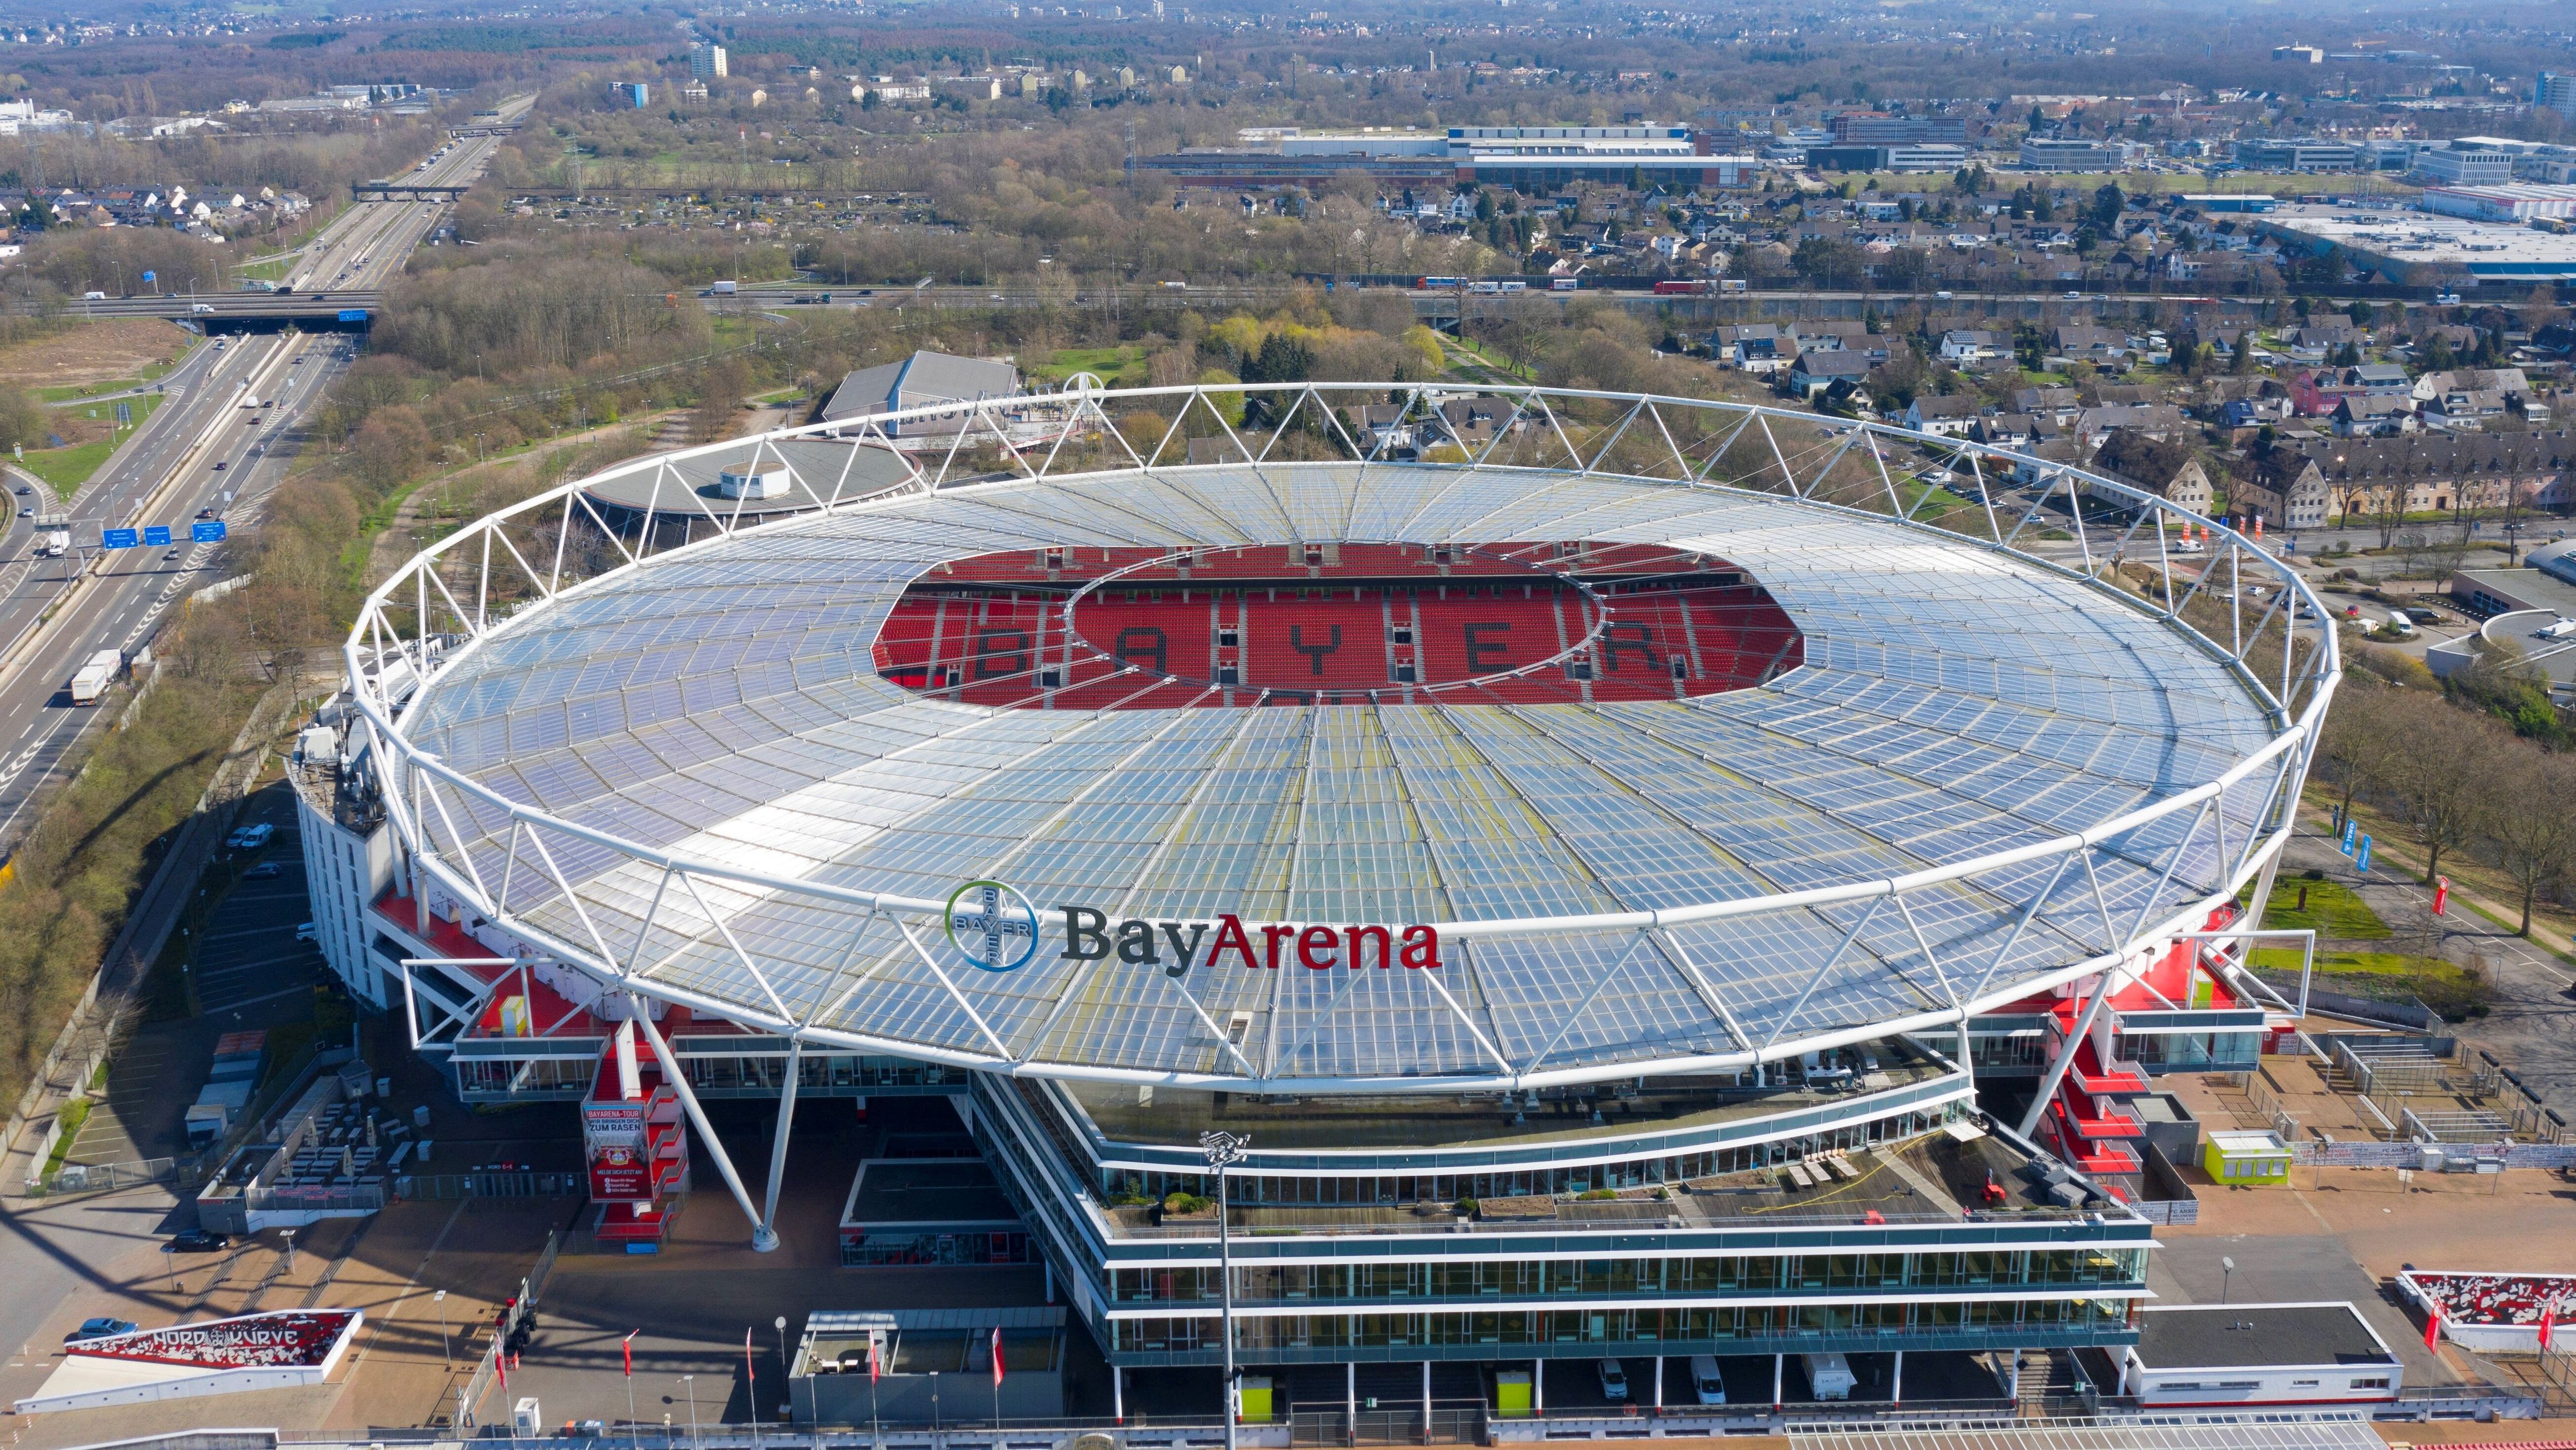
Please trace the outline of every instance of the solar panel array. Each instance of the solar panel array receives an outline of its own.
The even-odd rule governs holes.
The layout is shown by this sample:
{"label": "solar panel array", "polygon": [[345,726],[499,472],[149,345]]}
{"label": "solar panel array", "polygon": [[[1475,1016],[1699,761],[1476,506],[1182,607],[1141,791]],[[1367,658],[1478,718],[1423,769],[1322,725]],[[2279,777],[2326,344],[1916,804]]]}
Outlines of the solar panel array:
{"label": "solar panel array", "polygon": [[[1907,874],[2069,834],[2212,781],[2273,737],[2265,711],[2203,642],[2104,592],[1965,541],[1775,496],[1604,476],[1371,464],[1276,464],[1017,481],[894,498],[767,527],[607,576],[511,620],[442,672],[403,721],[408,737],[500,795],[636,844],[781,879],[937,900],[979,876],[1009,881],[1044,910],[1079,904],[1122,918],[1400,924],[1577,915],[1735,900]],[[1729,1052],[1957,1007],[2103,952],[2217,887],[2275,788],[2264,770],[2223,797],[2223,832],[2179,811],[2081,854],[1992,869],[1886,901],[1780,908],[1641,935],[1623,929],[1445,940],[1439,971],[1174,969],[1169,943],[1150,962],[1066,960],[1050,944],[1017,972],[978,972],[916,917],[917,948],[888,916],[774,886],[675,879],[617,850],[558,833],[514,835],[498,807],[445,793],[481,882],[509,882],[506,913],[576,949],[600,944],[652,982],[882,1042],[1063,1065],[1295,1079],[1574,1070]],[[1806,664],[1758,688],[1683,700],[1533,705],[1492,702],[1131,710],[994,709],[921,696],[877,676],[870,645],[906,585],[940,561],[1003,549],[1584,538],[1694,549],[1748,569],[1804,632]]]}

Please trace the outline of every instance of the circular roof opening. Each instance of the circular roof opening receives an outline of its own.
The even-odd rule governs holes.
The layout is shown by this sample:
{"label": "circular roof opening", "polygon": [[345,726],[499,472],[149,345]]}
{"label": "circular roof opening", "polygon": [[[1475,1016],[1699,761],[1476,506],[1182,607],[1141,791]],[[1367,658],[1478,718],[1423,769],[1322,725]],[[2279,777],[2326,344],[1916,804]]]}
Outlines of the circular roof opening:
{"label": "circular roof opening", "polygon": [[1689,698],[1754,686],[1803,662],[1803,641],[1787,614],[1743,569],[1691,549],[1577,539],[1428,545],[1330,542],[1200,549],[1051,548],[990,553],[946,562],[915,581],[892,610],[873,647],[879,675],[913,692],[992,707],[1073,709],[1429,702],[1570,703]]}

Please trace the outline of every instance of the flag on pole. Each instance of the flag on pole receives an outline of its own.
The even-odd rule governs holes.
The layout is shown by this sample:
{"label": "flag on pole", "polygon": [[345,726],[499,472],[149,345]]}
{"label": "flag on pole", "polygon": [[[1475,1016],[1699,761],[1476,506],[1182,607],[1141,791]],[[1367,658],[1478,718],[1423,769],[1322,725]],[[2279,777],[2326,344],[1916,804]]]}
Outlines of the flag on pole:
{"label": "flag on pole", "polygon": [[494,1363],[499,1386],[506,1396],[507,1388],[507,1354],[496,1348]]}
{"label": "flag on pole", "polygon": [[2438,1352],[2438,1343],[2441,1325],[2441,1308],[2439,1301],[2427,1296],[2428,1315],[2424,1341],[2427,1349]]}
{"label": "flag on pole", "polygon": [[2545,1308],[2538,1334],[2538,1347],[2545,1354],[2551,1347],[2554,1325],[2555,1307],[2554,1302]]}
{"label": "flag on pole", "polygon": [[869,1373],[872,1386],[881,1378],[881,1365],[879,1355],[879,1342],[877,1334],[871,1333],[868,1342],[868,1361]]}
{"label": "flag on pole", "polygon": [[756,1372],[752,1342],[753,1331],[751,1327],[747,1326],[744,1346],[746,1363],[746,1384],[756,1384]]}
{"label": "flag on pole", "polygon": [[621,1342],[621,1351],[623,1362],[623,1371],[626,1377],[632,1379],[632,1362],[631,1341],[641,1330],[631,1331]]}
{"label": "flag on pole", "polygon": [[1004,1379],[1004,1367],[1001,1334],[998,1326],[991,1331],[991,1354],[993,1383],[998,1390]]}

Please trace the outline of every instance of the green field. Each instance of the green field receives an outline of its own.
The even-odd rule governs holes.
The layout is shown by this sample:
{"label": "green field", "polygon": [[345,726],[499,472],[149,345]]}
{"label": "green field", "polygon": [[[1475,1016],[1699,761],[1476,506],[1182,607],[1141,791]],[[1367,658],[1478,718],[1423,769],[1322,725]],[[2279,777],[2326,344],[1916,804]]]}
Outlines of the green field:
{"label": "green field", "polygon": [[50,405],[76,403],[83,399],[131,391],[159,380],[187,358],[187,349],[181,349],[168,365],[150,364],[128,377],[96,383],[31,389],[31,396],[38,402]]}
{"label": "green field", "polygon": [[[2269,929],[2314,930],[2322,941],[2383,939],[2391,935],[2388,927],[2352,890],[2338,882],[2288,879],[2276,881],[2261,924]],[[2305,911],[2298,908],[2303,890],[2307,903]]]}
{"label": "green field", "polygon": [[1144,350],[1137,346],[1058,349],[1046,361],[1029,364],[1025,370],[1030,381],[1054,384],[1062,382],[1076,372],[1089,372],[1098,376],[1110,387],[1141,387],[1147,384],[1147,369]]}
{"label": "green field", "polygon": [[[18,462],[24,470],[44,480],[61,497],[68,500],[105,463],[119,444],[132,435],[133,428],[118,428],[112,436],[61,449],[29,450]],[[148,394],[125,400],[131,405],[134,427],[141,427],[161,401],[159,395]],[[96,406],[102,413],[112,405],[103,403]]]}

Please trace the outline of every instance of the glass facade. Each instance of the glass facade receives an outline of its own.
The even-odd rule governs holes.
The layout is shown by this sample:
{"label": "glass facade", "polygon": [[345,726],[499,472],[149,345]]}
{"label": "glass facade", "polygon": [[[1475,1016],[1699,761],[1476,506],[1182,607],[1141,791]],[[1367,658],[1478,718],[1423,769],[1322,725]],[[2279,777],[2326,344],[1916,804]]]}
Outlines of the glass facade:
{"label": "glass facade", "polygon": [[[1582,1346],[1633,1345],[1665,1352],[1766,1352],[1783,1342],[1846,1335],[1902,1335],[1924,1348],[1970,1336],[2026,1334],[2036,1343],[2100,1333],[2108,1341],[2129,1329],[2130,1302],[2113,1298],[2049,1298],[1786,1306],[1726,1306],[1655,1309],[1520,1310],[1237,1316],[1237,1354],[1363,1349],[1489,1349],[1503,1356]],[[1112,1318],[1106,1325],[1110,1353],[1219,1354],[1220,1317]]]}

